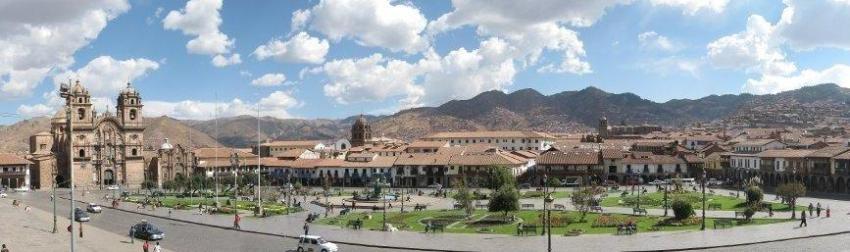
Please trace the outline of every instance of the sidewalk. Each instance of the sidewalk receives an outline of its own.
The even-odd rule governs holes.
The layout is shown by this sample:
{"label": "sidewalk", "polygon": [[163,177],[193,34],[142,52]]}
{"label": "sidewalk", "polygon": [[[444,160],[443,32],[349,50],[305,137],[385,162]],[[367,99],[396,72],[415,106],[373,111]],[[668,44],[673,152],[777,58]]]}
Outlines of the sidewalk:
{"label": "sidewalk", "polygon": [[[575,237],[552,237],[553,246],[560,250],[601,251],[656,250],[724,246],[812,236],[843,232],[850,232],[850,218],[846,215],[850,207],[850,202],[806,198],[800,200],[801,204],[811,202],[822,202],[823,205],[830,204],[833,210],[832,218],[810,218],[808,228],[797,228],[798,222],[792,222],[714,230],[710,228],[704,231],[648,232],[625,236],[614,236],[610,234],[586,235]],[[310,234],[320,234],[328,240],[341,242],[415,248],[475,251],[504,251],[508,249],[520,249],[528,251],[539,251],[545,249],[546,236],[526,237],[486,234],[427,234],[415,232],[387,232],[344,229],[332,226],[310,225]],[[322,209],[311,205],[306,205],[307,211],[291,215],[260,218],[245,216],[241,224],[243,230],[295,236],[303,233],[302,227],[308,211],[323,213]],[[233,215],[199,215],[197,211],[181,210],[172,210],[171,218],[225,227],[232,227]],[[138,211],[145,214],[168,217],[168,209],[159,208],[155,211],[147,210]],[[707,216],[730,217],[735,214],[730,211],[707,211]],[[136,211],[136,204],[122,204],[120,208],[129,211]],[[606,208],[606,212],[615,212],[632,211],[627,208],[612,208]],[[651,209],[649,215],[663,215],[663,209]],[[777,217],[787,218],[789,213],[777,213]]]}
{"label": "sidewalk", "polygon": [[[70,235],[66,228],[69,224],[68,213],[63,211],[64,215],[57,218],[58,233],[52,233],[53,221],[52,213],[33,208],[27,213],[23,206],[16,208],[12,207],[10,199],[0,199],[0,219],[5,220],[0,222],[0,243],[5,243],[11,251],[65,251],[69,249],[70,243]],[[83,223],[84,238],[76,238],[76,251],[86,252],[111,251],[121,252],[140,251],[142,244],[138,241],[134,244],[130,244],[127,237],[112,233]]]}

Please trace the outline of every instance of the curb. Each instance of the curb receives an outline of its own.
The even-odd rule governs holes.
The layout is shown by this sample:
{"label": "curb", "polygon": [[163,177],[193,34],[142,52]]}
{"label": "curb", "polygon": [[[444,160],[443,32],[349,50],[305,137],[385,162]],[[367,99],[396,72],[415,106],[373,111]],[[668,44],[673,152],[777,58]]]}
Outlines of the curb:
{"label": "curb", "polygon": [[[251,230],[236,230],[230,227],[216,225],[179,219],[146,213],[138,212],[117,208],[113,208],[110,206],[101,205],[101,207],[128,213],[136,214],[156,218],[164,219],[172,221],[192,224],[225,230],[270,236],[292,239],[298,239],[298,237],[291,235],[270,233]],[[387,249],[395,249],[417,251],[455,252],[476,252],[474,251],[456,250],[434,249],[407,247],[384,245],[369,244],[363,243],[330,240],[328,241],[339,244],[358,246]],[[78,200],[74,200],[80,203],[88,204],[89,202]],[[62,197],[56,197],[62,199],[69,200],[68,198]]]}

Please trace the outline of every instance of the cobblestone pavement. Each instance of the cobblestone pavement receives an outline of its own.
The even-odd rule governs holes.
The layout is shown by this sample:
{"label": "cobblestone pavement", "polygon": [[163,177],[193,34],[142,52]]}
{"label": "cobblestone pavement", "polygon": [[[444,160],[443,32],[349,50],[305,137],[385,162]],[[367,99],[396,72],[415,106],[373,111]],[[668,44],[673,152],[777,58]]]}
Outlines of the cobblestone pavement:
{"label": "cobblestone pavement", "polygon": [[[68,211],[64,211],[57,219],[58,233],[52,233],[53,222],[52,214],[38,208],[32,208],[27,212],[24,205],[16,208],[12,206],[10,199],[1,199],[0,204],[0,226],[0,243],[5,243],[11,251],[66,251],[70,245],[70,234],[66,229],[69,224]],[[84,222],[83,231],[84,237],[76,239],[76,251],[86,252],[91,251],[113,251],[117,252],[130,251],[141,251],[142,242],[137,242],[133,244],[124,236],[109,232]],[[96,213],[92,218],[101,218]],[[165,246],[163,251],[172,251]]]}
{"label": "cobblestone pavement", "polygon": [[[748,226],[717,230],[661,232],[641,233],[627,236],[599,235],[584,235],[577,237],[553,237],[553,246],[556,251],[620,251],[677,249],[729,245],[826,234],[850,230],[850,201],[801,198],[800,203],[818,202],[833,209],[832,218],[809,218],[809,227],[799,229],[796,222],[790,222],[766,225]],[[385,232],[362,230],[355,231],[331,226],[311,225],[310,233],[317,233],[330,240],[347,242],[433,249],[444,249],[478,251],[541,251],[545,249],[546,238],[542,236],[534,237],[520,237],[504,235],[476,234],[427,234],[412,232]],[[266,218],[244,217],[242,225],[243,229],[280,234],[297,235],[303,232],[302,227],[308,212],[324,213],[324,209],[307,203],[305,212],[284,216],[277,216]],[[212,215],[201,215],[194,211],[181,211],[173,210],[170,217],[226,227],[232,226],[232,216]],[[169,216],[168,210],[160,208],[154,211],[140,210],[146,214]],[[726,211],[708,211],[708,216],[729,217],[734,214]],[[794,240],[788,242],[800,242],[815,239],[829,239],[833,235],[821,238],[811,238]],[[611,208],[605,210],[611,212],[632,211],[627,208]],[[754,248],[771,247],[772,242],[758,245],[746,246]],[[649,215],[662,215],[664,210],[652,209]],[[135,212],[135,205],[125,204],[121,207]],[[776,218],[788,218],[787,213],[777,213]],[[89,194],[90,200],[97,201],[95,194]],[[559,203],[569,204],[567,199],[560,199]],[[715,189],[719,193],[728,193],[728,191]],[[773,199],[771,195],[766,195],[765,199]],[[819,244],[810,243],[817,248]],[[450,205],[449,201],[443,202]]]}

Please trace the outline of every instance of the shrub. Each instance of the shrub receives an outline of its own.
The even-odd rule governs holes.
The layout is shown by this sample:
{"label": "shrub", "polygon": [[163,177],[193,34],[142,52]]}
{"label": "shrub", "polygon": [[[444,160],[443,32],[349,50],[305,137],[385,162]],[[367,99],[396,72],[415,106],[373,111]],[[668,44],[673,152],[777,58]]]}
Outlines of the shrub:
{"label": "shrub", "polygon": [[633,223],[637,223],[637,220],[634,218],[629,216],[619,215],[602,214],[597,217],[592,224],[592,227],[615,227],[619,225],[629,223],[629,222]]}
{"label": "shrub", "polygon": [[763,193],[761,189],[757,186],[750,186],[746,191],[747,201],[748,205],[753,206],[758,206],[761,201],[762,201],[763,197]]}
{"label": "shrub", "polygon": [[744,210],[744,214],[747,220],[750,220],[751,218],[755,213],[755,209],[751,208],[753,207],[748,207],[748,208]]}
{"label": "shrub", "polygon": [[675,218],[679,220],[682,220],[687,218],[691,216],[694,212],[693,207],[690,203],[680,200],[674,200],[671,206],[672,209],[674,213]]}
{"label": "shrub", "polygon": [[525,198],[539,198],[543,197],[544,193],[539,191],[530,191],[523,193],[522,197]]}

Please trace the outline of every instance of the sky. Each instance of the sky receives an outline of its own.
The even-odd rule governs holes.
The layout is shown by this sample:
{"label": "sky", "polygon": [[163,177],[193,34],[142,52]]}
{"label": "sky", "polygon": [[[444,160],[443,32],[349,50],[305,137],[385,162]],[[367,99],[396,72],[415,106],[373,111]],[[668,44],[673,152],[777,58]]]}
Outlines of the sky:
{"label": "sky", "polygon": [[555,0],[522,1],[504,0],[304,0],[254,1],[192,0],[188,1],[118,0],[0,0],[0,125],[33,117],[51,115],[65,103],[56,96],[58,84],[78,80],[91,92],[97,111],[114,111],[116,96],[130,82],[143,98],[145,116],[169,116],[181,119],[210,119],[218,116],[261,115],[282,118],[341,118],[358,114],[390,114],[406,108],[438,105],[453,99],[467,99],[487,90],[513,91],[531,87],[546,95],[593,86],[615,93],[630,92],[658,102],[681,98],[698,98],[713,94],[774,93],[829,81],[850,88],[850,32],[843,31],[850,22],[850,1],[846,0],[605,0],[587,1]]}

